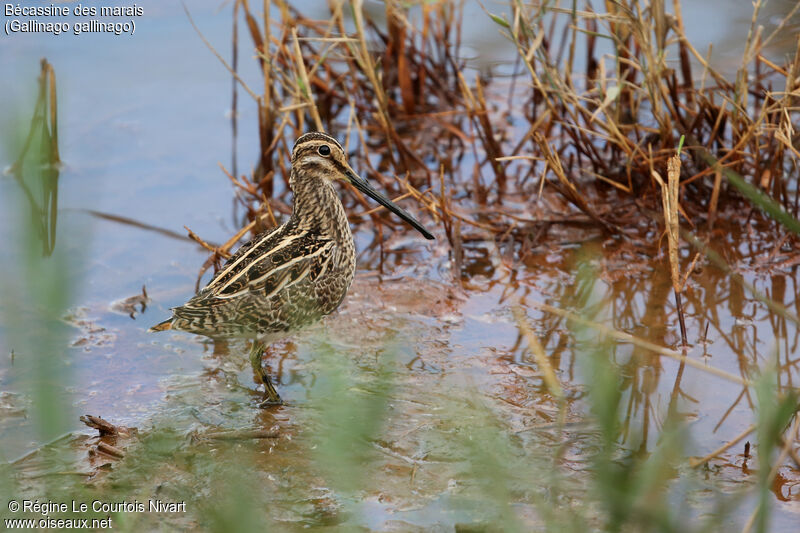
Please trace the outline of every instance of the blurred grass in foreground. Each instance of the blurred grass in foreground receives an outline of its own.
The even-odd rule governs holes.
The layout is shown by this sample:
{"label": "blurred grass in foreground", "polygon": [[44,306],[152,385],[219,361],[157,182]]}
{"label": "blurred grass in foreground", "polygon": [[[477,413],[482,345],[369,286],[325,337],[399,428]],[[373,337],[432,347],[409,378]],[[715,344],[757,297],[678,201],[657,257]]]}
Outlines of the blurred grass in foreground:
{"label": "blurred grass in foreground", "polygon": [[[3,176],[5,218],[13,225],[4,232],[10,240],[4,243],[2,288],[4,301],[0,308],[7,338],[4,345],[14,353],[9,374],[14,387],[32,399],[33,411],[31,419],[36,425],[37,440],[44,443],[64,433],[70,425],[71,410],[64,394],[74,378],[64,357],[67,327],[62,321],[75,289],[75,242],[64,242],[55,247],[55,228],[57,217],[57,190],[60,161],[58,155],[55,115],[55,82],[52,67],[43,60],[37,101],[30,127],[26,127],[27,118],[20,114],[14,124],[4,126],[0,142],[5,162],[13,162]],[[30,106],[18,105],[19,110],[30,110]]]}
{"label": "blurred grass in foreground", "polygon": [[[74,238],[75,233],[64,231],[57,245],[58,182],[61,165],[58,146],[55,74],[51,65],[43,59],[35,104],[17,103],[18,114],[11,124],[3,125],[0,141],[4,172],[1,177],[3,217],[9,224],[3,231],[3,241],[0,317],[3,336],[2,346],[11,353],[3,353],[4,377],[3,389],[11,392],[28,414],[29,423],[19,427],[19,435],[4,435],[0,456],[5,461],[19,460],[24,455],[56,469],[74,462],[74,456],[59,445],[66,433],[75,426],[76,416],[70,391],[76,377],[72,370],[67,348],[69,328],[63,319],[77,289],[79,264],[85,243]],[[65,498],[74,492],[74,487],[67,488],[58,478],[44,475],[35,484],[49,499]],[[21,497],[20,472],[14,463],[7,463],[3,469],[2,490],[6,495]]]}
{"label": "blurred grass in foreground", "polygon": [[[213,531],[293,531],[327,528],[343,530],[414,528],[416,519],[396,512],[393,527],[376,519],[369,504],[381,492],[403,498],[390,487],[401,487],[378,450],[393,450],[392,429],[407,423],[401,406],[410,401],[423,402],[429,415],[421,457],[412,457],[416,468],[447,476],[451,481],[434,491],[409,479],[408,490],[436,511],[439,526],[464,531],[660,531],[681,533],[728,530],[740,521],[742,504],[759,498],[758,531],[765,531],[771,511],[769,489],[770,469],[797,398],[776,396],[774,375],[766,373],[755,385],[759,401],[759,482],[733,494],[722,493],[703,471],[687,467],[684,444],[692,438],[687,421],[664,406],[664,422],[653,448],[644,453],[621,446],[621,369],[609,358],[613,342],[591,327],[572,327],[583,386],[568,386],[567,414],[550,427],[521,433],[512,431],[502,413],[476,384],[445,375],[439,389],[418,397],[419,389],[407,389],[407,370],[393,345],[354,358],[322,334],[306,340],[312,355],[303,371],[314,380],[305,399],[300,398],[282,412],[294,420],[290,440],[207,440],[201,435],[221,422],[233,430],[254,422],[248,391],[238,388],[228,389],[228,396],[203,404],[204,392],[190,388],[181,396],[172,394],[163,411],[109,470],[87,485],[84,477],[59,476],[34,491],[39,498],[98,498],[104,501],[187,501],[187,514],[112,513],[115,530],[190,529]],[[576,290],[568,305],[589,320],[608,312],[598,292],[590,255],[577,266]],[[644,427],[632,427],[630,433],[644,432]]]}

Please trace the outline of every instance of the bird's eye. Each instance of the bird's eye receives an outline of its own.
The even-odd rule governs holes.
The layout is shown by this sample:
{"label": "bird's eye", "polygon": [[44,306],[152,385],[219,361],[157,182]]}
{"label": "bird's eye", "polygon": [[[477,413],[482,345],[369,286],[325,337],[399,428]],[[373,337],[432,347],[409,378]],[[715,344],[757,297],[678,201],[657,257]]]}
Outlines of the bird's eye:
{"label": "bird's eye", "polygon": [[318,149],[318,153],[323,156],[329,156],[331,152],[330,146],[326,145],[320,145]]}

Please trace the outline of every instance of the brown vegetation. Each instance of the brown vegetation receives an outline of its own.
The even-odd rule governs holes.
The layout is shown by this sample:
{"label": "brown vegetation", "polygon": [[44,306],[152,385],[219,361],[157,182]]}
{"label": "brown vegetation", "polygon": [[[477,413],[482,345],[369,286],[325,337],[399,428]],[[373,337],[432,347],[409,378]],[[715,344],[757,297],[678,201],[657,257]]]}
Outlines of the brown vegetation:
{"label": "brown vegetation", "polygon": [[[513,4],[510,20],[487,13],[518,53],[518,71],[510,80],[487,80],[471,71],[460,55],[461,9],[448,2],[421,5],[410,10],[387,0],[382,24],[366,16],[361,2],[332,3],[330,20],[312,20],[281,2],[279,20],[270,19],[269,8],[260,19],[247,0],[236,0],[233,10],[237,21],[242,14],[263,74],[263,87],[251,88],[230,68],[238,83],[259,105],[258,128],[261,156],[250,175],[227,172],[250,224],[217,250],[213,260],[224,256],[243,235],[275,223],[273,212],[288,213],[288,161],[293,139],[309,129],[325,129],[342,139],[358,170],[399,199],[411,198],[441,225],[455,252],[462,246],[462,226],[474,238],[521,242],[520,255],[529,249],[534,227],[556,222],[595,223],[608,232],[632,236],[664,226],[655,216],[662,198],[653,174],[666,174],[666,164],[684,135],[686,141],[677,208],[691,226],[712,225],[717,212],[731,202],[738,202],[742,196],[723,179],[731,169],[779,203],[787,213],[796,214],[798,160],[797,103],[800,92],[800,40],[794,57],[781,66],[763,57],[761,51],[784,26],[767,36],[754,24],[761,4],[757,2],[742,61],[734,80],[728,80],[686,39],[678,0],[669,15],[662,1],[607,2],[606,13]],[[359,197],[360,210],[349,207],[354,222],[370,219],[381,234],[379,222],[390,223]],[[611,54],[601,54],[599,40],[611,41]],[[586,72],[576,72],[580,55]]]}

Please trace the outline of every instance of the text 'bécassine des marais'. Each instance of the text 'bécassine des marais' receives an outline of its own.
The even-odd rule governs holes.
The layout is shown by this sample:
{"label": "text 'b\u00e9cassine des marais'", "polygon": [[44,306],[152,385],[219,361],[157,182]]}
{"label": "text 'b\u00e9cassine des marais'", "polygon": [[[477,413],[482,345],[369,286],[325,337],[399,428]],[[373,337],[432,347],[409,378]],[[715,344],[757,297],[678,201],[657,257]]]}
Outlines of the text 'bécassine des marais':
{"label": "text 'b\u00e9cassine des marais'", "polygon": [[61,6],[52,4],[31,6],[31,5],[12,4],[6,3],[4,11],[5,16],[37,16],[41,17],[54,16],[95,16],[99,15],[103,17],[138,16],[143,16],[143,8],[134,4],[130,6],[85,6],[81,4],[74,6]]}

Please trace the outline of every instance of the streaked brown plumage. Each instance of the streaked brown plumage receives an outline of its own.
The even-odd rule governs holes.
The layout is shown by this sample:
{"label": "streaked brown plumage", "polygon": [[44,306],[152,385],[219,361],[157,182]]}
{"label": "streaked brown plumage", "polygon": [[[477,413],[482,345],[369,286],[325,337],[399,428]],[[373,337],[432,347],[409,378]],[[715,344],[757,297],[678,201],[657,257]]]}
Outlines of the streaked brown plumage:
{"label": "streaked brown plumage", "polygon": [[238,249],[209,283],[183,306],[174,308],[171,318],[153,327],[151,331],[175,329],[218,338],[243,337],[256,339],[250,354],[251,364],[266,386],[266,404],[279,403],[280,399],[261,365],[262,343],[269,343],[318,320],[338,308],[352,282],[355,270],[355,247],[346,214],[332,183],[336,179],[345,180],[397,214],[430,240],[434,238],[416,220],[374,189],[351,169],[341,146],[335,139],[323,133],[312,132],[298,138],[293,148],[290,185],[294,193],[293,213],[288,221],[279,227],[259,235]]}

